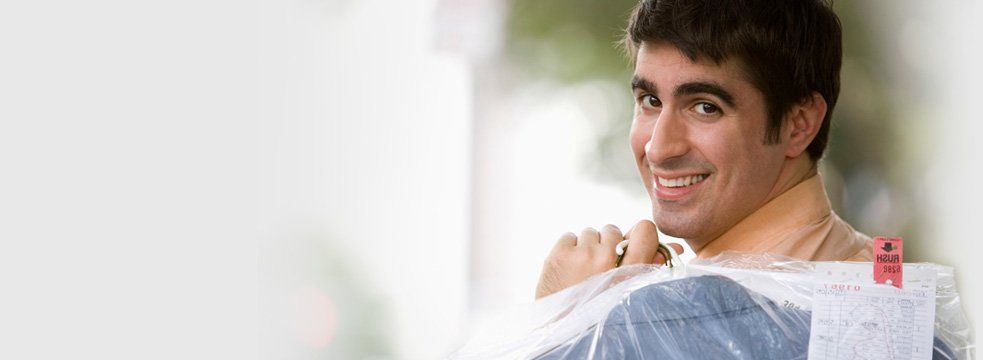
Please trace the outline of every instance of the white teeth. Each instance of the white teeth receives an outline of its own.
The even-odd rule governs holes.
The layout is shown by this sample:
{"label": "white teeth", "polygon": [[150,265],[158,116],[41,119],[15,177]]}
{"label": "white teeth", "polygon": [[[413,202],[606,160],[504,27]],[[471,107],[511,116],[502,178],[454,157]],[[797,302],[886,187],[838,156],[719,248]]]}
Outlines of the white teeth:
{"label": "white teeth", "polygon": [[657,178],[660,185],[664,187],[682,187],[692,185],[698,183],[703,180],[708,176],[702,174],[700,175],[688,176],[677,178],[671,179],[667,179],[660,177]]}

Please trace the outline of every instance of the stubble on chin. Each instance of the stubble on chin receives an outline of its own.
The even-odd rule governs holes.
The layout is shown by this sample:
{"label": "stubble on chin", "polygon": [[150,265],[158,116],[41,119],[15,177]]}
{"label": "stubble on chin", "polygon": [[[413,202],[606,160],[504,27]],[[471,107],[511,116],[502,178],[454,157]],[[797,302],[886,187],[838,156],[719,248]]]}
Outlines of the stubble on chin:
{"label": "stubble on chin", "polygon": [[671,236],[677,238],[684,239],[688,238],[692,236],[691,232],[686,227],[671,221],[666,221],[665,219],[661,219],[657,217],[655,221],[657,227],[660,232],[666,235]]}
{"label": "stubble on chin", "polygon": [[701,233],[705,226],[699,223],[698,219],[689,218],[683,214],[664,212],[658,209],[654,209],[653,214],[653,219],[659,231],[664,234],[673,237],[686,240],[694,239],[700,237]]}

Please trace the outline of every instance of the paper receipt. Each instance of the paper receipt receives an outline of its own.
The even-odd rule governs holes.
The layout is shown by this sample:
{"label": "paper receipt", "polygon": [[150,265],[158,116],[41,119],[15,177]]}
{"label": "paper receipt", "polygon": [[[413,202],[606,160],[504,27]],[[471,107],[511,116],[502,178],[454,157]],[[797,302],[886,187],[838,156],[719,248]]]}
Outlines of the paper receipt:
{"label": "paper receipt", "polygon": [[873,269],[871,263],[820,263],[816,266],[808,360],[841,359],[932,359],[933,349],[936,286],[937,273],[934,268],[912,264],[904,264],[904,288],[900,289],[887,285],[873,283]]}

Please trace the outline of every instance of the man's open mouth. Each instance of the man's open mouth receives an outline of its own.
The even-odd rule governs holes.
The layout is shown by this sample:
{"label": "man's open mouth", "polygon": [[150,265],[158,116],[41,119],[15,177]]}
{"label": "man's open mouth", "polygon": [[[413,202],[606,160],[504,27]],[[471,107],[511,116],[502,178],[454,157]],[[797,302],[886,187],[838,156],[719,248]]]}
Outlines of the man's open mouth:
{"label": "man's open mouth", "polygon": [[699,183],[705,179],[710,175],[708,174],[699,174],[697,175],[687,176],[675,178],[667,179],[668,178],[657,177],[658,182],[662,187],[671,188],[677,188],[691,186]]}

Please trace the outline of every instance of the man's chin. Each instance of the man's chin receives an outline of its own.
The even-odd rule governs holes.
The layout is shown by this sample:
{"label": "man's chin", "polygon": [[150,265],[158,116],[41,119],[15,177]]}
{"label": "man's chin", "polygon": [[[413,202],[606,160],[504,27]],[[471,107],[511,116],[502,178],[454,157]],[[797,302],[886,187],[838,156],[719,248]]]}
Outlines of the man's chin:
{"label": "man's chin", "polygon": [[694,226],[694,222],[681,219],[668,219],[656,216],[655,219],[655,223],[659,231],[664,234],[673,237],[681,239],[691,239],[699,237],[699,226]]}
{"label": "man's chin", "polygon": [[665,227],[661,225],[657,224],[659,231],[666,235],[677,238],[684,239],[690,238],[692,237],[690,233],[686,231],[684,231],[670,227]]}

